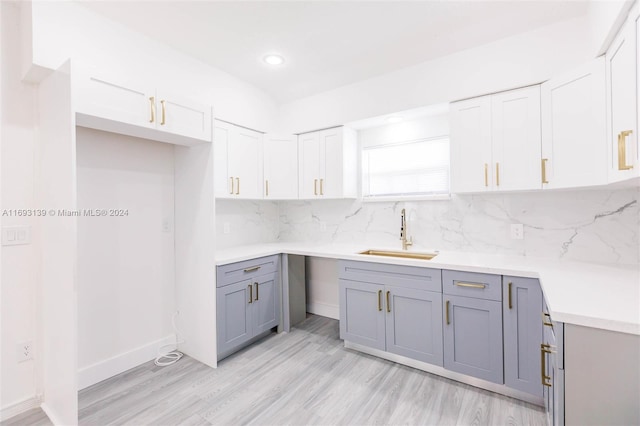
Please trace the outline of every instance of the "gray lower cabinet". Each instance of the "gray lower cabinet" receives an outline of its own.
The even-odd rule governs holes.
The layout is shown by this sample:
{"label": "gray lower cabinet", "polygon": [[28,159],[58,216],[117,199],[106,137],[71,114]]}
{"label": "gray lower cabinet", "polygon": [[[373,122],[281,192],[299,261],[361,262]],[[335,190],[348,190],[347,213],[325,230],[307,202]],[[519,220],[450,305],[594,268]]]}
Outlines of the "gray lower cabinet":
{"label": "gray lower cabinet", "polygon": [[274,327],[279,326],[281,309],[279,294],[277,264],[278,256],[271,256],[218,267],[217,276],[217,347],[218,359],[222,359],[267,333]]}
{"label": "gray lower cabinet", "polygon": [[541,318],[543,299],[541,288],[538,279],[503,276],[503,321],[504,343],[504,382],[508,387],[522,391],[538,397],[543,397],[543,387],[540,376],[541,366],[540,346],[543,336],[543,327]]}
{"label": "gray lower cabinet", "polygon": [[444,368],[499,384],[504,383],[503,366],[502,297],[502,279],[499,275],[443,270],[443,305],[445,317],[444,334]]}
{"label": "gray lower cabinet", "polygon": [[[563,343],[564,337],[564,324],[551,321],[550,316],[543,316],[544,329],[543,336],[543,341],[539,347],[539,354],[542,363],[538,378],[543,388],[543,398],[548,419],[549,426],[564,426],[565,422],[564,383],[565,375],[563,363],[564,353],[564,347]],[[546,305],[543,312],[547,312]]]}
{"label": "gray lower cabinet", "polygon": [[[358,262],[342,261],[340,265],[339,281],[340,301],[340,336],[343,340],[400,355],[439,366],[443,366],[442,349],[442,296],[440,292],[420,289],[421,283],[423,288],[431,290],[440,289],[440,270]],[[399,279],[392,279],[396,273]],[[398,285],[388,284],[395,281]]]}

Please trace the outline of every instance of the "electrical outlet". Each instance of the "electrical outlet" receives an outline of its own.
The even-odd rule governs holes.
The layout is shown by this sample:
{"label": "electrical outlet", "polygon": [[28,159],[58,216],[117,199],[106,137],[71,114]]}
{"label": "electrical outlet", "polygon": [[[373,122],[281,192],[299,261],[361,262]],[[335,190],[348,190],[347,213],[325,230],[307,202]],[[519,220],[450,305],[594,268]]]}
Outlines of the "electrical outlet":
{"label": "electrical outlet", "polygon": [[524,229],[523,224],[511,224],[510,232],[511,234],[511,239],[520,240],[524,239]]}
{"label": "electrical outlet", "polygon": [[326,232],[327,230],[327,226],[326,222],[320,222],[320,231],[322,232]]}
{"label": "electrical outlet", "polygon": [[18,343],[16,348],[17,362],[22,362],[33,359],[33,345],[32,341],[24,341]]}
{"label": "electrical outlet", "polygon": [[164,233],[169,233],[171,230],[171,225],[169,219],[164,219],[162,223],[162,229]]}
{"label": "electrical outlet", "polygon": [[2,245],[5,246],[16,245],[31,244],[31,231],[30,226],[11,226],[9,227],[2,227]]}
{"label": "electrical outlet", "polygon": [[223,233],[225,234],[229,234],[230,232],[230,223],[228,222],[224,222],[223,227]]}

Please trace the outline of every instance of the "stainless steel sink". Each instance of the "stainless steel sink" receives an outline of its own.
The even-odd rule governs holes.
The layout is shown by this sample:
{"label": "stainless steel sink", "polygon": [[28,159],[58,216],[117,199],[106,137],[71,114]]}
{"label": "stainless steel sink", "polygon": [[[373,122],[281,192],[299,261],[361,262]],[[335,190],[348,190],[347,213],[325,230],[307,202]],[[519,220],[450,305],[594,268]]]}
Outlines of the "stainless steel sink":
{"label": "stainless steel sink", "polygon": [[413,252],[397,251],[375,250],[371,249],[364,251],[358,253],[360,254],[367,255],[380,256],[402,258],[414,259],[425,260],[430,260],[437,256],[437,253],[425,253]]}

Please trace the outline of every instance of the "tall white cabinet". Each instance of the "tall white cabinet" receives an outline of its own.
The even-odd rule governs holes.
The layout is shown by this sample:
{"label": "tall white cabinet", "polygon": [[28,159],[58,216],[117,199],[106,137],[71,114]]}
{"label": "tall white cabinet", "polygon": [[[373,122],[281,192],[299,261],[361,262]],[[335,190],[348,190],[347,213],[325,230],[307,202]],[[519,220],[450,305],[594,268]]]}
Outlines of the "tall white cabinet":
{"label": "tall white cabinet", "polygon": [[474,192],[539,189],[541,185],[540,154],[541,134],[540,89],[538,85],[452,103],[450,116],[451,124],[450,142],[452,155],[451,170],[453,192]]}
{"label": "tall white cabinet", "polygon": [[357,194],[357,138],[355,130],[343,126],[298,135],[299,175],[299,198],[304,199],[331,198],[355,198]]}
{"label": "tall white cabinet", "polygon": [[542,85],[543,126],[542,153],[543,188],[565,188],[607,184],[607,154],[605,60],[601,57],[579,68],[550,79]]}
{"label": "tall white cabinet", "polygon": [[262,186],[263,166],[262,158],[263,134],[259,132],[238,126],[219,120],[214,120],[215,177],[216,198],[247,199],[257,199],[262,198],[263,190]]}

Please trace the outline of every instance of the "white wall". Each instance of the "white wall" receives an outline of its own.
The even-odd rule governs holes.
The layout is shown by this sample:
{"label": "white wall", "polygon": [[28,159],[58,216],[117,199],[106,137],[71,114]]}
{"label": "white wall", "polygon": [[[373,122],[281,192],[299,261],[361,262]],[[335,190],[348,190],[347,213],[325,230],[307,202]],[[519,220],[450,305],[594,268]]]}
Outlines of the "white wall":
{"label": "white wall", "polygon": [[[173,334],[171,319],[176,307],[175,292],[174,219],[174,151],[172,145],[78,127],[77,132],[77,165],[78,209],[125,209],[129,215],[120,217],[98,217],[82,216],[78,218],[78,364],[81,388],[93,382],[89,377],[102,379],[114,374],[109,368],[117,357],[133,359],[134,365],[139,360],[132,351],[145,352],[145,361],[155,356],[159,341]],[[101,370],[108,374],[100,378]]]}
{"label": "white wall", "polygon": [[[1,24],[1,72],[1,101],[2,118],[0,139],[1,143],[1,209],[34,208],[34,195],[35,88],[20,82],[19,45],[14,41],[18,39],[18,8],[14,3],[0,2]],[[38,344],[36,319],[37,305],[36,280],[38,252],[36,244],[4,247],[1,253],[0,322],[2,326],[2,335],[0,359],[0,409],[4,410],[16,403],[36,396],[36,374],[41,348],[35,347],[35,360],[16,363],[16,344],[21,341],[30,340]],[[0,217],[2,226],[27,225],[34,227],[36,223],[33,218]]]}
{"label": "white wall", "polygon": [[280,109],[278,130],[284,132],[301,132],[336,125],[404,110],[461,99],[541,82],[559,72],[576,66],[595,56],[594,48],[587,41],[590,36],[587,16],[562,22],[440,58],[282,105]]}
{"label": "white wall", "polygon": [[226,73],[207,65],[143,35],[132,31],[89,10],[76,2],[50,1],[37,1],[32,4],[33,33],[32,48],[33,56],[31,60],[38,65],[54,69],[68,58],[79,59],[116,75],[134,75],[161,89],[172,91],[199,102],[213,105],[216,117],[239,124],[264,131],[272,131],[277,111],[275,102],[265,93],[251,85]]}

